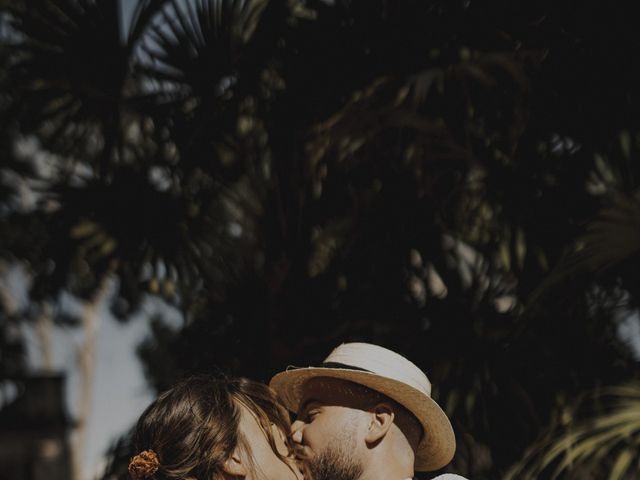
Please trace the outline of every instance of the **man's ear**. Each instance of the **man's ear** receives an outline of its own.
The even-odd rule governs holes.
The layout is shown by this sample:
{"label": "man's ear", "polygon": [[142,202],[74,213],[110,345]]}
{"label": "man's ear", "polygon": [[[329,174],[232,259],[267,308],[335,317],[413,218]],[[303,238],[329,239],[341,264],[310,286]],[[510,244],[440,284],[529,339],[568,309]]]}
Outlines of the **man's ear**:
{"label": "man's ear", "polygon": [[370,410],[371,415],[371,419],[365,439],[368,444],[373,444],[378,442],[387,434],[393,423],[395,416],[394,410],[389,403],[379,403]]}
{"label": "man's ear", "polygon": [[247,476],[247,470],[246,466],[237,450],[232,453],[231,457],[226,460],[223,466],[223,471],[227,474],[235,478],[243,478]]}

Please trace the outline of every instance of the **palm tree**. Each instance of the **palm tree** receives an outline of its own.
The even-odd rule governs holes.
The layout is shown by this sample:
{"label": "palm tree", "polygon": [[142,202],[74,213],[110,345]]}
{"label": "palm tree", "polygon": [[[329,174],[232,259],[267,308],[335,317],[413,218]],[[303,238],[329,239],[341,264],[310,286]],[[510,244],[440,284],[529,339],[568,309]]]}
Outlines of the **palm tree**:
{"label": "palm tree", "polygon": [[[34,276],[33,299],[53,298],[63,288],[91,300],[111,274],[120,280],[113,307],[125,318],[147,293],[162,295],[184,311],[186,325],[176,333],[154,321],[155,336],[140,347],[151,384],[161,390],[184,372],[220,368],[265,379],[282,365],[316,362],[335,343],[349,338],[375,341],[407,354],[430,373],[440,400],[463,435],[457,467],[474,478],[499,478],[552,421],[559,398],[573,398],[599,384],[629,381],[636,373],[636,363],[615,332],[615,301],[622,291],[632,306],[637,302],[635,202],[636,155],[635,94],[638,77],[610,54],[625,51],[634,63],[635,27],[624,11],[594,0],[580,6],[536,5],[516,13],[510,3],[362,0],[310,1],[146,0],[139,3],[128,29],[118,27],[117,2],[94,0],[41,0],[38,10],[3,4],[10,28],[2,53],[3,168],[35,165],[35,154],[18,159],[12,144],[19,135],[36,137],[39,149],[53,154],[51,171],[22,173],[37,190],[37,203],[22,211],[6,201],[0,221],[2,252],[28,262]],[[599,37],[591,27],[595,19],[610,28]]]}
{"label": "palm tree", "polygon": [[[236,194],[222,174],[226,165],[212,163],[207,154],[178,170],[174,168],[177,156],[188,158],[205,147],[214,149],[246,148],[252,138],[229,145],[229,135],[223,132],[211,143],[210,132],[217,134],[220,123],[229,130],[228,122],[239,109],[241,100],[225,101],[232,89],[217,82],[235,78],[235,69],[255,68],[254,64],[236,66],[235,50],[252,39],[261,10],[257,2],[200,2],[185,12],[177,2],[143,1],[138,4],[123,41],[119,22],[118,1],[47,1],[34,5],[11,4],[4,7],[10,29],[5,37],[3,124],[10,133],[4,145],[7,170],[26,175],[32,201],[21,209],[7,201],[3,219],[3,248],[15,259],[29,263],[34,280],[31,297],[45,305],[65,289],[87,299],[82,321],[86,339],[79,355],[82,383],[75,447],[75,477],[79,478],[85,427],[90,408],[96,337],[97,308],[103,303],[111,275],[118,277],[120,286],[116,301],[123,315],[137,307],[144,289],[188,304],[189,298],[219,267],[212,254],[219,257],[225,247],[219,233],[227,228],[229,204]],[[38,151],[14,157],[19,136],[36,139]],[[213,58],[219,63],[210,67],[211,78],[198,78],[200,67]],[[201,45],[200,57],[188,66],[183,62]],[[44,170],[38,161],[47,151],[49,168]],[[176,67],[191,70],[186,76],[175,75]],[[157,24],[160,18],[182,22]],[[33,171],[18,170],[16,166],[33,166]],[[198,132],[197,121],[208,129]],[[212,106],[218,117],[207,114]],[[202,176],[203,167],[210,177]]]}

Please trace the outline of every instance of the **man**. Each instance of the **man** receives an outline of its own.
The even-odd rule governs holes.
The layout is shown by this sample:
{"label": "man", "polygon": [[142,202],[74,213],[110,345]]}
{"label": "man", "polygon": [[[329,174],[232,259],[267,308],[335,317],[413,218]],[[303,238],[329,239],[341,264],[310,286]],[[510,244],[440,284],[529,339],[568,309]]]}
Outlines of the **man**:
{"label": "man", "polygon": [[[276,375],[270,384],[278,393],[289,410],[297,412],[298,416],[292,427],[292,435],[297,457],[307,478],[314,480],[400,480],[411,479],[416,471],[432,471],[442,468],[451,461],[455,451],[455,437],[450,423],[444,412],[430,396],[431,384],[423,372],[415,365],[401,355],[379,346],[363,343],[349,343],[337,346],[319,367],[289,369]],[[456,475],[446,474],[436,478],[440,480],[463,479]]]}

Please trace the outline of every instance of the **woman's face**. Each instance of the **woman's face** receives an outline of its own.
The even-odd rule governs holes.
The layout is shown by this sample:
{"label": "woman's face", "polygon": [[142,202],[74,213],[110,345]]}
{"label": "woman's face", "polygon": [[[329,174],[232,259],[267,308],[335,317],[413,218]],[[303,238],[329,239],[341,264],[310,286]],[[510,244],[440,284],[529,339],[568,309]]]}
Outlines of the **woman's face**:
{"label": "woman's face", "polygon": [[250,470],[256,471],[249,471],[246,480],[303,480],[303,477],[286,445],[286,434],[272,424],[272,434],[279,453],[289,459],[284,460],[272,450],[267,435],[262,429],[253,413],[244,406],[240,405],[241,412],[239,428],[248,444],[249,455],[251,455]]}

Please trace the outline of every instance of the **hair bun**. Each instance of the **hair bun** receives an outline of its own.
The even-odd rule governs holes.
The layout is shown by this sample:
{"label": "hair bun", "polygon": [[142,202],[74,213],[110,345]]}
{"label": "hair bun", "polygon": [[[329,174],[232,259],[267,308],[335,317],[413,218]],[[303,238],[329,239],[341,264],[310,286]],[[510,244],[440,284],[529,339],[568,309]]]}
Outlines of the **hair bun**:
{"label": "hair bun", "polygon": [[129,464],[128,469],[130,475],[133,480],[142,480],[150,477],[158,470],[160,463],[157,454],[152,450],[145,450],[132,458]]}

